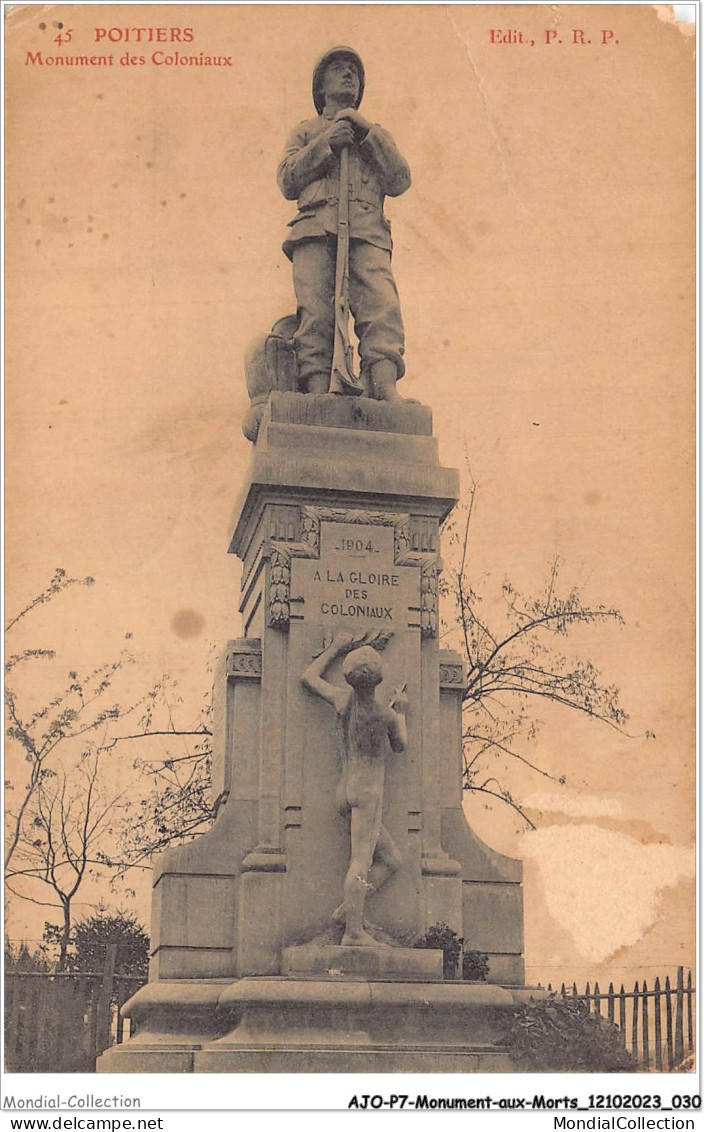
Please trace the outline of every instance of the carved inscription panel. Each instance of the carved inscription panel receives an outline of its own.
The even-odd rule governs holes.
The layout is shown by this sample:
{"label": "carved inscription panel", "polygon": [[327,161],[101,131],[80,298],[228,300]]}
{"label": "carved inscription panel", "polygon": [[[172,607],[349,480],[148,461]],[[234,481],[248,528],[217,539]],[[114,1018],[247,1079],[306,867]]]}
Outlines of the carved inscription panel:
{"label": "carved inscription panel", "polygon": [[390,526],[322,521],[320,528],[320,557],[316,559],[293,559],[292,564],[290,617],[292,621],[300,619],[320,624],[353,629],[362,625],[366,628],[401,631],[419,624],[419,567],[401,566],[394,561],[394,529]]}

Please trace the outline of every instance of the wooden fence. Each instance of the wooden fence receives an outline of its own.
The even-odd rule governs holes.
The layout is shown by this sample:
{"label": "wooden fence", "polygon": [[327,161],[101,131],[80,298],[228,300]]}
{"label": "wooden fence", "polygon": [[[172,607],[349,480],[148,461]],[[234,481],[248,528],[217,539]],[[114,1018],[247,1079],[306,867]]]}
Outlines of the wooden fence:
{"label": "wooden fence", "polygon": [[147,981],[143,977],[114,975],[114,953],[110,948],[103,973],[68,973],[14,972],[5,974],[5,1068],[7,1072],[94,1072],[96,1058],[111,1045],[128,1037],[119,1008]]}
{"label": "wooden fence", "polygon": [[[96,1058],[111,1045],[129,1037],[119,1008],[146,982],[145,977],[114,975],[115,953],[110,947],[103,973],[58,973],[14,972],[5,974],[5,1055],[7,1072],[94,1072]],[[604,993],[597,983],[579,993],[575,984],[569,989],[563,984],[558,993],[585,1001],[590,1012],[615,1024],[638,1069],[657,1071],[674,1071],[685,1067],[694,1054],[694,995],[691,971],[685,979],[683,967],[678,968],[674,987],[668,977],[655,979],[652,990],[646,982],[636,982],[633,991],[615,990],[612,982]]]}
{"label": "wooden fence", "polygon": [[638,1069],[657,1071],[675,1071],[683,1068],[693,1057],[695,1045],[694,1026],[694,1001],[695,991],[690,970],[685,981],[684,967],[678,967],[674,987],[668,975],[662,983],[656,976],[651,990],[644,979],[641,986],[637,980],[632,991],[626,992],[622,983],[618,992],[610,982],[607,992],[601,992],[597,981],[592,991],[588,982],[584,992],[578,992],[575,983],[570,990],[563,983],[558,993],[564,997],[570,996],[585,1001],[591,1014],[602,1016],[618,1027],[624,1046],[631,1054]]}

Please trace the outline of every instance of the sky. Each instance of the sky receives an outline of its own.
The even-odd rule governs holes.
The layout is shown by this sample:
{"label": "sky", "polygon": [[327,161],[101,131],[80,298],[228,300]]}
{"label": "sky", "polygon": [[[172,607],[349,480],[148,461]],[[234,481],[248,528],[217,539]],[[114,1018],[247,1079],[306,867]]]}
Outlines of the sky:
{"label": "sky", "polygon": [[[479,485],[469,567],[490,612],[499,615],[504,577],[526,592],[538,592],[557,553],[565,586],[578,585],[585,600],[619,608],[626,624],[580,628],[574,645],[620,687],[629,736],[546,709],[535,756],[565,787],[512,767],[510,782],[538,829],[520,829],[510,812],[469,799],[466,813],[478,833],[496,849],[525,859],[527,976],[545,982],[623,971],[627,979],[693,962],[694,884],[694,38],[663,6],[140,6],[139,24],[194,27],[193,51],[232,56],[232,68],[192,68],[118,63],[130,44],[115,43],[112,68],[69,68],[27,63],[27,53],[96,52],[96,29],[133,25],[125,5],[45,8],[24,7],[11,14],[7,39],[6,602],[10,614],[42,590],[56,567],[97,580],[27,617],[12,647],[53,647],[66,667],[85,667],[115,656],[128,640],[140,660],[130,676],[136,689],[167,671],[180,682],[179,720],[191,724],[206,688],[209,652],[238,634],[239,563],[227,553],[229,523],[250,453],[239,426],[247,405],[242,362],[249,341],[294,307],[289,265],[279,248],[293,210],[276,188],[275,171],[288,131],[311,112],[310,79],[315,59],[333,43],[351,43],[366,61],[365,115],[389,128],[413,169],[413,188],[387,206],[394,233],[394,266],[407,332],[407,373],[401,392],[431,406],[443,464],[469,469]],[[36,910],[13,904],[6,925],[12,938],[39,931]],[[41,703],[56,676],[46,668],[24,692]],[[59,21],[73,30],[71,48],[51,43]],[[496,29],[521,31],[522,43],[497,41]]]}

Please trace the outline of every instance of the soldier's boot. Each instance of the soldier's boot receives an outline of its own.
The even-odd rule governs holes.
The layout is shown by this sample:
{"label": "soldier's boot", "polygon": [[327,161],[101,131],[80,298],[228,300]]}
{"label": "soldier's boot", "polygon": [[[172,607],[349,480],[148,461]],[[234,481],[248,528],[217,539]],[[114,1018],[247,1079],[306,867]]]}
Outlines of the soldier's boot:
{"label": "soldier's boot", "polygon": [[308,378],[306,384],[306,392],[316,394],[329,392],[330,378],[330,374],[315,374]]}
{"label": "soldier's boot", "polygon": [[394,401],[401,400],[396,388],[397,374],[397,368],[394,362],[388,359],[384,359],[374,363],[371,368],[372,385],[375,399],[382,401]]}

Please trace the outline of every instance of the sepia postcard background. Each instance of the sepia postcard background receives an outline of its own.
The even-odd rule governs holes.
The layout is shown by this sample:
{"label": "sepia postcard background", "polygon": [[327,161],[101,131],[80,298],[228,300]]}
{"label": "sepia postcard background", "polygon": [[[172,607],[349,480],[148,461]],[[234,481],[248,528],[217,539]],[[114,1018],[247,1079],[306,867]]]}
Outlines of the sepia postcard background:
{"label": "sepia postcard background", "polygon": [[[564,588],[621,611],[625,625],[582,626],[572,644],[621,689],[628,735],[546,704],[533,756],[561,785],[516,764],[501,773],[537,828],[530,831],[508,807],[467,798],[467,818],[490,846],[525,860],[526,981],[636,980],[694,963],[694,242],[695,174],[694,29],[663,5],[26,5],[6,9],[6,611],[9,618],[45,587],[56,567],[97,580],[38,608],[19,627],[11,648],[54,648],[59,663],[82,670],[115,657],[127,643],[137,657],[126,696],[168,673],[178,681],[177,725],[192,726],[208,689],[210,651],[238,633],[239,562],[227,554],[228,525],[251,450],[239,427],[247,404],[242,357],[250,340],[294,308],[290,266],[279,247],[294,207],[280,196],[274,175],[289,129],[312,113],[309,82],[317,56],[336,43],[351,44],[366,62],[365,116],[389,129],[413,170],[412,190],[386,205],[394,232],[394,265],[407,331],[407,374],[400,391],[432,407],[442,460],[478,481],[469,571],[489,613],[502,604],[501,582],[537,595],[557,554]],[[149,60],[159,44],[95,43],[95,28],[193,27],[194,42],[173,48],[232,58],[226,67],[159,66]],[[143,873],[115,894],[100,880],[81,892],[79,915],[102,900],[149,917],[149,876]],[[50,910],[12,899],[6,910],[6,932],[12,940],[38,939]],[[38,51],[51,55],[113,53],[112,68],[41,65],[26,60]],[[49,661],[33,668],[27,699],[42,704],[56,686]],[[113,774],[130,776],[135,751],[114,753]],[[20,754],[9,745],[7,778],[21,774]],[[525,42],[502,42],[491,30],[521,31]],[[144,66],[118,63],[127,50],[147,57]],[[73,29],[70,46],[52,43],[61,26]]]}

